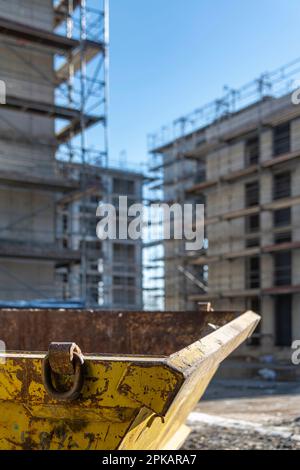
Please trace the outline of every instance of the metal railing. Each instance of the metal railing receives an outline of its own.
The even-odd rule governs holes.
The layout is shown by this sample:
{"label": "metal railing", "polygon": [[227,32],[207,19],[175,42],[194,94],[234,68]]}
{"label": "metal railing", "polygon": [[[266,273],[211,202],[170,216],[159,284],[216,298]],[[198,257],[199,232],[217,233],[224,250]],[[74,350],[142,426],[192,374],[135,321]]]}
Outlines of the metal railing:
{"label": "metal railing", "polygon": [[238,89],[233,89],[229,87],[225,86],[223,95],[219,98],[214,100],[175,120],[171,123],[162,127],[156,132],[148,135],[148,147],[149,151],[153,152],[160,147],[171,143],[177,139],[183,137],[196,131],[219,120],[228,118],[234,113],[266,97],[273,98],[283,96],[299,87],[297,81],[300,76],[300,57],[270,72],[265,72],[253,81],[249,82]]}

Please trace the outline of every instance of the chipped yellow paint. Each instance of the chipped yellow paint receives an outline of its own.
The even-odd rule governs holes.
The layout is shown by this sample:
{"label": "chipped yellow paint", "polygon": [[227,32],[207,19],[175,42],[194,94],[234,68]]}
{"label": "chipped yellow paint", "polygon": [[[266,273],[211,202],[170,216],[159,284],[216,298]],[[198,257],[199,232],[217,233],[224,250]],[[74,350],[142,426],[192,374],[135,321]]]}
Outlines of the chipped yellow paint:
{"label": "chipped yellow paint", "polygon": [[162,413],[167,403],[172,401],[183,379],[182,374],[172,369],[161,360],[145,361],[136,359],[123,361],[102,357],[90,359],[87,355],[85,359],[85,379],[82,395],[77,401],[65,403],[53,400],[47,395],[41,380],[41,367],[43,355],[37,357],[19,358],[17,353],[6,358],[6,363],[1,367],[0,378],[0,449],[116,449],[143,406],[152,409],[151,413]]}
{"label": "chipped yellow paint", "polygon": [[131,449],[140,450],[163,449],[172,450],[174,447],[170,445],[170,441],[173,445],[173,436],[184,424],[190,412],[195,406],[202,396],[217,368],[215,367],[204,377],[200,377],[196,372],[185,382],[163,418],[151,416],[145,422],[142,432],[136,431],[136,420],[133,424],[131,428],[127,433],[120,447],[122,450]]}
{"label": "chipped yellow paint", "polygon": [[41,368],[44,354],[16,353],[6,353],[6,363],[0,365],[0,449],[42,449],[46,450],[63,449],[102,449],[106,450],[121,449],[165,449],[178,447],[188,432],[184,424],[188,415],[204,392],[220,362],[250,334],[260,318],[252,312],[248,312],[185,349],[166,358],[127,356],[114,357],[109,355],[98,356],[86,355],[85,360],[85,377],[83,389],[80,398],[72,402],[62,402],[51,399],[46,392],[41,379]]}
{"label": "chipped yellow paint", "polygon": [[18,363],[8,364],[6,360],[5,364],[0,363],[0,400],[13,399],[17,399],[21,392],[24,380],[24,377],[22,373],[23,369],[22,364]]}

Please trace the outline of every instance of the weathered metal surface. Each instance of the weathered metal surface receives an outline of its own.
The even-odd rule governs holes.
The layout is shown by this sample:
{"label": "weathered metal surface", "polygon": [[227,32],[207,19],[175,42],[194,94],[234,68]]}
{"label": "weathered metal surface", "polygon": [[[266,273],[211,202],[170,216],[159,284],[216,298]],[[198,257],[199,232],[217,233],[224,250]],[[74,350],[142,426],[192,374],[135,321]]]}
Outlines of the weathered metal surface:
{"label": "weathered metal surface", "polygon": [[163,415],[174,397],[183,379],[181,374],[158,361],[150,361],[113,360],[106,357],[85,358],[86,370],[83,390],[80,398],[73,402],[63,402],[51,399],[45,390],[41,378],[42,355],[11,355],[0,369],[0,449],[116,449],[141,409],[145,407],[150,415]]}
{"label": "weathered metal surface", "polygon": [[[197,341],[166,357],[141,356],[85,355],[85,371],[83,389],[77,400],[70,402],[62,402],[51,398],[47,393],[42,382],[41,373],[44,354],[38,353],[2,353],[7,362],[0,366],[0,449],[161,449],[177,448],[188,433],[184,424],[189,413],[201,396],[222,360],[251,334],[259,320],[258,316],[252,312],[247,312],[219,328]],[[204,320],[214,324],[215,319],[209,316]],[[205,331],[204,322],[201,331]]]}
{"label": "weathered metal surface", "polygon": [[180,389],[164,416],[164,422],[162,426],[159,420],[155,420],[150,427],[144,428],[142,434],[136,433],[134,426],[127,433],[120,447],[122,449],[170,449],[174,448],[174,435],[182,428],[189,414],[202,396],[223,359],[227,356],[253,332],[259,320],[259,316],[251,312],[247,312],[235,320],[229,323],[201,340],[196,342],[188,347],[171,355],[166,361],[168,365],[183,374],[184,380]]}
{"label": "weathered metal surface", "polygon": [[68,401],[74,400],[78,398],[82,390],[84,382],[84,358],[80,349],[75,343],[64,343],[52,342],[49,346],[48,353],[43,360],[42,369],[42,380],[45,388],[49,396],[54,399]]}
{"label": "weathered metal surface", "polygon": [[49,346],[48,353],[49,361],[52,371],[58,374],[70,375],[74,374],[74,367],[73,362],[74,353],[78,355],[78,356],[82,356],[82,352],[76,343],[72,342],[51,342]]}
{"label": "weathered metal surface", "polygon": [[0,309],[1,340],[5,342],[8,350],[36,351],[46,351],[51,341],[63,342],[68,341],[77,342],[85,353],[97,353],[157,355],[169,355],[187,346],[212,331],[207,323],[221,326],[227,323],[237,316],[237,312],[135,312],[83,310],[21,309]]}

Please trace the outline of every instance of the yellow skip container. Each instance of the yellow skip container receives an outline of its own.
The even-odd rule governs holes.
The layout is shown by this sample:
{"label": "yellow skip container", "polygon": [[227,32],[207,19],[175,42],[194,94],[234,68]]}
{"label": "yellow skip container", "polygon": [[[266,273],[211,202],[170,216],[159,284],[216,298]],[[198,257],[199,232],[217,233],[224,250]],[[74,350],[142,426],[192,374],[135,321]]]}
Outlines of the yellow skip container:
{"label": "yellow skip container", "polygon": [[[22,310],[0,309],[1,340],[5,342],[7,350],[18,352],[0,352],[0,449],[23,450],[114,450],[146,450],[179,449],[190,431],[185,424],[187,417],[203,394],[220,363],[252,333],[261,317],[251,311],[241,314],[230,312],[122,312],[79,310]],[[49,348],[48,353],[31,351],[45,351]]]}

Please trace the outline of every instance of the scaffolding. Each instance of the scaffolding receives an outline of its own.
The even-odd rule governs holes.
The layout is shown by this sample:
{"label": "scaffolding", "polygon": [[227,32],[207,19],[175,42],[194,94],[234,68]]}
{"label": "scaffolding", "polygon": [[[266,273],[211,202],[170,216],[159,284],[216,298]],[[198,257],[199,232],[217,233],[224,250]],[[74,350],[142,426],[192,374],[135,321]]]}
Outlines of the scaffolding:
{"label": "scaffolding", "polygon": [[[34,289],[16,275],[6,271],[6,275],[13,278],[20,286],[20,299],[25,289],[35,290],[35,297],[43,299],[58,298],[65,300],[76,298],[87,305],[97,303],[100,286],[99,270],[95,263],[95,254],[102,255],[95,247],[95,236],[91,238],[88,226],[90,213],[95,221],[97,201],[104,197],[106,189],[97,177],[92,175],[92,165],[98,168],[108,168],[108,143],[107,120],[108,107],[109,33],[109,0],[98,0],[99,8],[90,7],[87,0],[61,0],[53,2],[52,11],[47,2],[33,2],[21,6],[17,22],[14,2],[0,2],[0,17],[1,51],[7,60],[1,71],[1,77],[8,85],[5,105],[1,105],[1,140],[7,144],[9,149],[1,158],[0,183],[5,187],[11,187],[17,190],[39,191],[53,195],[56,215],[52,234],[48,228],[31,231],[36,211],[26,213],[20,218],[1,227],[0,254],[2,258],[48,260],[55,262],[57,279],[53,286],[43,286],[39,289]],[[52,121],[54,130],[52,138],[48,132],[27,132],[23,122],[9,118],[16,114],[41,117],[41,123]],[[26,241],[20,242],[14,234],[25,227]],[[97,135],[96,147],[88,148],[89,137]],[[38,214],[51,210],[52,205],[48,203],[38,209]],[[80,164],[80,171],[72,171],[71,164]],[[23,149],[29,156],[22,160],[19,154]],[[80,206],[73,221],[74,204]],[[10,215],[2,212],[2,220],[9,219]],[[17,143],[20,147],[11,151],[13,143]],[[47,247],[39,240],[48,239]],[[19,68],[14,65],[14,60],[23,66]],[[95,203],[91,210],[91,197]],[[48,154],[49,158],[39,158]]]}
{"label": "scaffolding", "polygon": [[[260,233],[246,234],[242,238],[234,233],[234,221],[252,214],[268,213],[272,215],[274,211],[299,205],[299,196],[276,200],[266,204],[260,203],[248,208],[229,211],[226,215],[222,211],[222,190],[242,180],[253,177],[259,178],[267,172],[289,165],[296,165],[300,157],[299,151],[288,151],[267,161],[259,161],[246,164],[245,168],[227,168],[226,162],[223,169],[218,167],[218,177],[206,177],[206,158],[208,154],[221,152],[226,145],[242,136],[257,134],[259,142],[263,132],[299,116],[299,106],[291,106],[291,93],[299,88],[300,57],[284,66],[261,76],[238,89],[224,88],[223,96],[173,121],[172,125],[164,126],[156,133],[148,136],[148,143],[150,172],[153,176],[152,190],[161,193],[161,201],[169,203],[178,202],[182,204],[189,201],[205,203],[206,194],[216,194],[220,207],[214,207],[213,215],[205,219],[205,229],[224,221],[230,234],[228,253],[216,256],[207,254],[208,240],[201,252],[188,254],[183,250],[178,249],[173,245],[168,255],[168,242],[159,241],[164,248],[164,255],[158,258],[166,273],[165,288],[168,293],[164,300],[185,298],[182,305],[176,300],[177,308],[186,308],[192,302],[205,301],[216,298],[256,297],[260,295],[284,292],[288,289],[279,286],[266,289],[238,289],[234,291],[226,291],[227,281],[220,277],[218,292],[212,292],[207,284],[209,266],[224,260],[232,260],[271,253],[297,249],[299,241],[290,241],[282,243],[271,243],[263,247],[255,245],[257,236],[267,235],[261,229]],[[249,245],[244,249],[231,253],[231,244],[238,241]],[[267,234],[289,232],[290,227],[266,230]],[[217,250],[222,241],[222,237],[218,236],[211,242]],[[149,261],[150,267],[158,257],[157,250]],[[191,293],[191,286],[198,283],[198,291]],[[289,286],[290,291],[299,290],[298,286]],[[165,266],[173,266],[169,273]],[[270,279],[260,279],[264,283],[268,283]],[[294,230],[300,224],[293,224]],[[287,103],[279,104],[286,98]],[[179,274],[175,272],[177,263]],[[192,270],[199,267],[198,273]]]}
{"label": "scaffolding", "polygon": [[[198,108],[187,114],[176,119],[170,124],[162,126],[157,132],[149,134],[148,139],[148,149],[151,155],[156,154],[161,154],[160,150],[166,148],[170,145],[174,145],[174,141],[187,137],[196,136],[199,130],[205,128],[213,123],[219,122],[229,118],[238,112],[265,99],[271,99],[281,97],[293,91],[299,87],[300,57],[270,72],[265,72],[255,79],[237,89],[224,86],[224,92],[222,96]],[[202,143],[197,141],[198,146]],[[162,160],[160,165],[164,166]],[[154,167],[153,162],[150,167]],[[203,148],[203,151],[208,150]]]}
{"label": "scaffolding", "polygon": [[151,225],[146,228],[144,242],[144,284],[143,288],[144,294],[144,304],[146,309],[155,311],[164,310],[165,298],[165,274],[163,261],[164,259],[164,246],[162,242],[163,238],[163,215],[162,210],[158,208],[153,211],[150,206],[153,204],[160,204],[163,200],[163,194],[161,190],[157,185],[157,181],[161,179],[161,168],[156,168],[149,173],[145,186],[145,195],[144,197],[147,220],[151,220]]}

